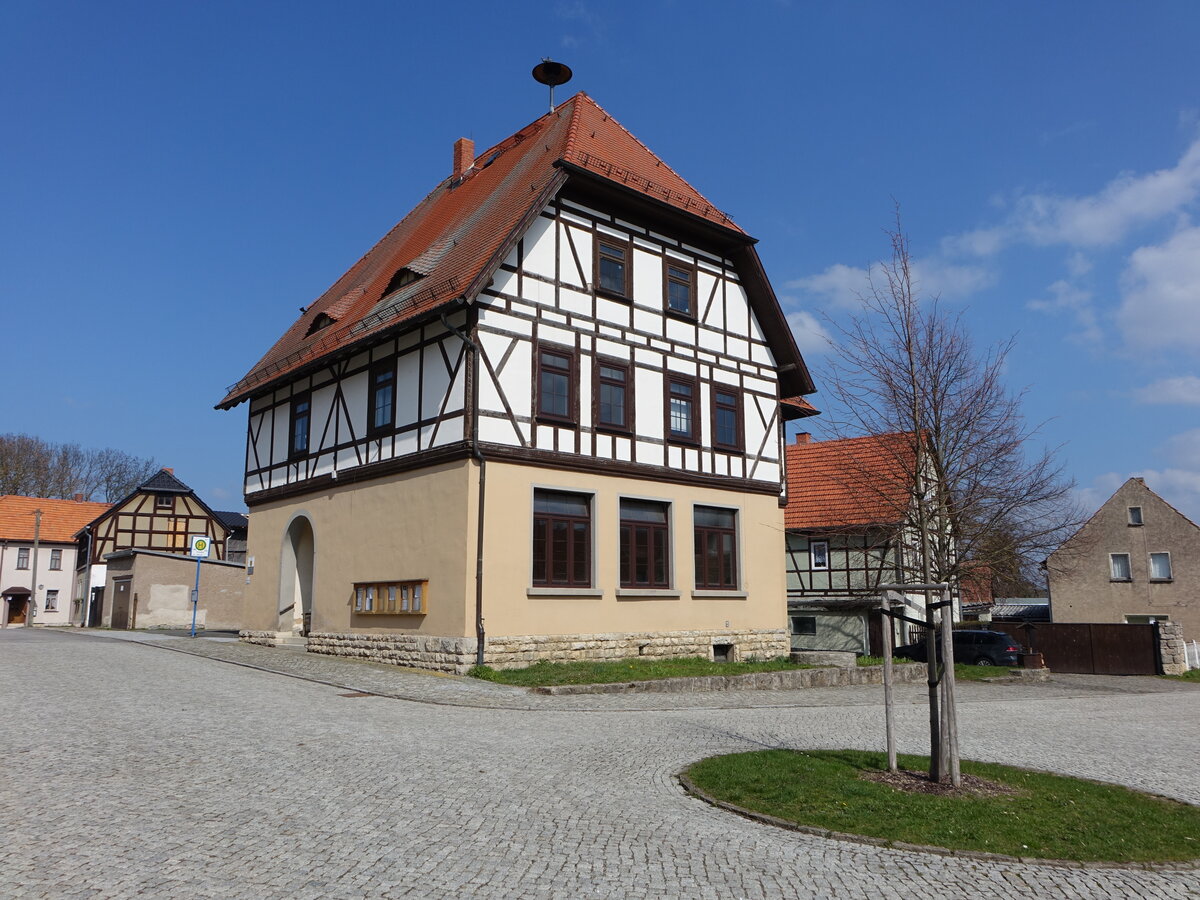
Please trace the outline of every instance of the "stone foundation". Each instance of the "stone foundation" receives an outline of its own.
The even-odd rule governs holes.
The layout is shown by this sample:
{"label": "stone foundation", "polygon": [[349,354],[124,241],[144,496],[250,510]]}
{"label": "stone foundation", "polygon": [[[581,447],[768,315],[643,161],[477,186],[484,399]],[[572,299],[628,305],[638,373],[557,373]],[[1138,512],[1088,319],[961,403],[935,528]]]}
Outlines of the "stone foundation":
{"label": "stone foundation", "polygon": [[[729,661],[785,657],[791,648],[788,633],[782,629],[763,630],[714,630],[659,633],[632,633],[513,636],[489,637],[486,644],[485,663],[497,669],[524,668],[538,661],[614,660],[641,656],[657,658],[698,656],[713,659],[715,645],[730,645]],[[435,637],[409,634],[341,633],[311,633],[308,638],[308,652],[363,659],[397,665],[463,675],[475,663],[477,644],[474,638]],[[242,632],[242,640],[273,645],[273,632]]]}
{"label": "stone foundation", "polygon": [[1157,628],[1162,674],[1167,675],[1181,675],[1188,671],[1185,645],[1184,644],[1182,626],[1178,624],[1158,623]]}
{"label": "stone foundation", "polygon": [[243,630],[239,632],[239,639],[243,642],[273,647],[275,644],[276,632],[270,631],[257,631]]}

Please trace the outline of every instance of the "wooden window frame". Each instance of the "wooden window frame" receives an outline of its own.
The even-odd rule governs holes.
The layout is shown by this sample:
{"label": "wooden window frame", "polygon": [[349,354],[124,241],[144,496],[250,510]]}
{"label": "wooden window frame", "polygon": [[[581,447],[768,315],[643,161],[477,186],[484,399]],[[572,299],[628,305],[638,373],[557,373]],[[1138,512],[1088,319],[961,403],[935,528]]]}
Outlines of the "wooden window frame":
{"label": "wooden window frame", "polygon": [[357,582],[353,584],[353,613],[357,616],[367,615],[400,616],[425,616],[428,611],[428,579],[409,579],[403,580]]}
{"label": "wooden window frame", "polygon": [[[809,548],[810,571],[831,571],[831,565],[828,541],[810,541]],[[824,553],[825,565],[819,567],[816,563],[816,555],[814,548],[818,546],[824,547]]]}
{"label": "wooden window frame", "polygon": [[[745,445],[743,399],[743,392],[739,389],[716,383],[711,383],[710,388],[710,407],[712,438],[713,448],[737,452],[744,452]],[[736,433],[735,441],[731,443],[721,442],[720,437],[718,411],[732,409]],[[726,394],[734,397],[734,405],[723,404],[718,401],[718,394]]]}
{"label": "wooden window frame", "polygon": [[[537,588],[557,588],[568,589],[591,588],[594,581],[592,536],[592,522],[594,515],[594,495],[577,491],[535,488],[532,523],[531,550],[532,571],[531,584]],[[587,516],[539,512],[537,508],[538,494],[570,494],[586,499]],[[556,559],[553,550],[552,528],[557,521],[568,525],[568,537],[566,549],[566,581],[554,581],[553,570]],[[576,577],[577,563],[575,553],[574,526],[583,523],[586,527],[583,544],[586,556],[583,567],[586,574],[582,579]],[[542,571],[538,572],[538,561],[537,545],[540,540],[545,542],[542,554]]]}
{"label": "wooden window frame", "polygon": [[50,557],[49,570],[54,571],[58,571],[62,570],[62,549],[52,549],[50,552]]}
{"label": "wooden window frame", "polygon": [[[697,445],[701,444],[700,411],[700,384],[698,378],[667,371],[664,381],[664,434],[668,443],[690,445]],[[692,389],[691,430],[686,436],[672,430],[671,413],[672,387],[676,384],[686,384]]]}
{"label": "wooden window frame", "polygon": [[173,495],[168,494],[155,494],[154,507],[155,511],[166,510],[172,510],[174,505]]}
{"label": "wooden window frame", "polygon": [[[667,590],[671,588],[672,578],[671,506],[669,502],[629,497],[619,498],[619,583],[621,588]],[[660,506],[663,514],[662,523],[626,518],[624,508],[626,502]],[[639,530],[646,531],[647,565],[648,578],[645,582],[636,579],[636,562],[635,553]],[[661,535],[662,561],[655,555],[656,535]],[[662,575],[660,580],[655,574],[657,562],[661,562]]]}
{"label": "wooden window frame", "polygon": [[[697,317],[697,293],[698,269],[695,263],[680,260],[670,256],[664,256],[662,277],[663,281],[663,307],[665,312],[670,315],[694,321]],[[670,288],[672,282],[682,283],[680,279],[674,278],[670,273],[671,268],[689,273],[687,283],[689,290],[688,308],[684,310],[676,309],[671,305]]]}
{"label": "wooden window frame", "polygon": [[[395,427],[395,421],[397,388],[396,363],[394,358],[372,365],[368,371],[367,424],[367,437],[374,437],[391,433]],[[378,382],[379,378],[386,375],[390,375],[390,382],[391,394],[389,402],[389,412],[388,421],[383,424],[376,424],[376,414],[378,410],[376,403]]]}
{"label": "wooden window frame", "polygon": [[[634,432],[633,415],[634,411],[633,394],[634,369],[630,362],[600,357],[594,359],[593,376],[593,414],[592,419],[596,430],[622,434],[630,434]],[[601,384],[617,384],[615,380],[601,376],[601,368],[618,369],[624,372],[625,379],[623,383],[625,419],[624,426],[601,421]]]}
{"label": "wooden window frame", "polygon": [[[578,371],[578,355],[574,348],[540,342],[535,345],[536,356],[534,390],[534,406],[536,421],[562,426],[577,427],[578,423],[579,382]],[[542,391],[543,353],[567,360],[566,372],[568,383],[568,412],[565,417],[552,412],[545,412],[542,407]],[[552,372],[563,373],[563,369],[551,367]]]}
{"label": "wooden window frame", "polygon": [[[697,504],[693,509],[695,588],[701,590],[735,591],[739,588],[740,570],[738,532],[738,510],[725,507],[713,507]],[[701,553],[701,544],[706,543],[710,536],[721,537],[730,536],[732,579],[727,582],[720,571],[724,568],[722,560],[717,563],[717,572],[715,577],[710,577],[707,562],[707,552]],[[721,526],[704,526],[696,524],[696,512],[709,509],[730,513],[733,517],[733,526],[729,528]]]}
{"label": "wooden window frame", "polygon": [[[311,392],[307,391],[292,396],[289,406],[288,457],[290,461],[307,457],[311,451],[312,421],[312,409]],[[296,426],[298,418],[303,418],[305,422],[305,446],[301,449],[296,447]],[[302,404],[306,405],[304,411],[298,414],[298,407]]]}
{"label": "wooden window frame", "polygon": [[[611,237],[596,232],[594,243],[593,266],[594,291],[598,295],[628,302],[632,302],[632,268],[633,246],[630,240]],[[619,249],[624,255],[624,284],[620,292],[602,286],[600,274],[600,265],[605,245],[611,249]]]}

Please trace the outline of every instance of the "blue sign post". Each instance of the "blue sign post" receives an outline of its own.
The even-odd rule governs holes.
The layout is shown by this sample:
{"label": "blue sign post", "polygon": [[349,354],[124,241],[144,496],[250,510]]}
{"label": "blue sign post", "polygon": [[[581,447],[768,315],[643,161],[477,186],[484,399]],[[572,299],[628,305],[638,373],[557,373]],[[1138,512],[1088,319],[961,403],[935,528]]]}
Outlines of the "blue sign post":
{"label": "blue sign post", "polygon": [[196,560],[196,571],[194,588],[192,594],[193,612],[190,636],[194,638],[196,634],[196,625],[198,606],[201,562],[210,555],[211,542],[207,536],[195,535],[190,538],[190,553]]}

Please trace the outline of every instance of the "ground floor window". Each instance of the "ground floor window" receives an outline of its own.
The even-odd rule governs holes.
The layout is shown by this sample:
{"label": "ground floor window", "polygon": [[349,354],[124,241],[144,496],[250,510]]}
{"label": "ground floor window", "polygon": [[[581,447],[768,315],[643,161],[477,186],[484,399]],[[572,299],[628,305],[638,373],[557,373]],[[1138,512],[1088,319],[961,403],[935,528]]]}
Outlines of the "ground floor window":
{"label": "ground floor window", "polygon": [[696,505],[694,509],[695,548],[695,582],[698,589],[732,590],[737,588],[737,549],[736,510]]}
{"label": "ground floor window", "polygon": [[815,635],[817,630],[817,621],[815,616],[791,616],[792,633],[798,635]]}
{"label": "ground floor window", "polygon": [[670,584],[670,544],[668,526],[668,503],[627,499],[621,499],[620,504],[620,582],[622,587],[668,588]]}
{"label": "ground floor window", "polygon": [[533,565],[532,583],[537,586],[592,587],[591,542],[591,495],[547,490],[535,490],[532,549]]}
{"label": "ground floor window", "polygon": [[58,611],[58,600],[59,590],[46,590],[45,606],[44,608],[46,612]]}

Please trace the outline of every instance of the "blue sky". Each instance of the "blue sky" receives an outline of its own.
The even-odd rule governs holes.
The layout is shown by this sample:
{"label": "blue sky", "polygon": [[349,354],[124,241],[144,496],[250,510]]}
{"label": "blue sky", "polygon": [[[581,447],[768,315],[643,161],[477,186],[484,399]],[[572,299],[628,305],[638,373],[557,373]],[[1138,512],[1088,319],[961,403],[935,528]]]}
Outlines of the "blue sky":
{"label": "blue sky", "polygon": [[1200,521],[1200,53],[1200,4],[1189,2],[643,3],[75,3],[10,1],[0,6],[0,68],[6,128],[0,151],[0,300],[7,361],[0,391],[0,429],[153,456],[220,508],[239,508],[246,408],[218,413],[211,408],[295,317],[450,170],[452,141],[466,135],[483,148],[542,114],[547,97],[528,72],[545,55],[572,65],[574,81],[752,235],[821,386],[823,315],[837,319],[851,309],[866,266],[885,255],[893,201],[900,203],[923,288],[962,312],[981,347],[1017,333],[1008,376],[1049,445],[1055,445],[1093,508],[1131,474]]}

